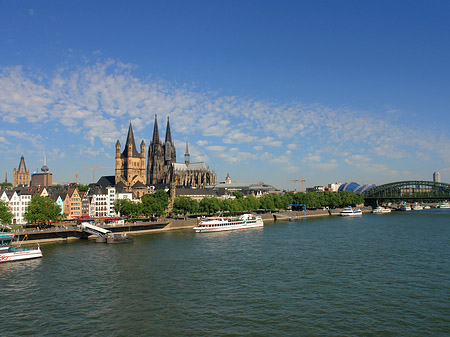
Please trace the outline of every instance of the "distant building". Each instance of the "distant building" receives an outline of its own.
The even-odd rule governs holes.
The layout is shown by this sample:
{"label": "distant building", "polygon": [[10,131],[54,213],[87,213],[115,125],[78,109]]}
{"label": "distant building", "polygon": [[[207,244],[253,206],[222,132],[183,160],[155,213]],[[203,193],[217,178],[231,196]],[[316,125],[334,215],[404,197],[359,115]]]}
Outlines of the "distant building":
{"label": "distant building", "polygon": [[228,172],[225,180],[225,184],[231,184],[232,182],[229,174]]}
{"label": "distant building", "polygon": [[29,172],[26,167],[24,157],[22,154],[20,161],[18,169],[14,168],[13,173],[13,187],[16,187],[20,185],[25,186],[29,186],[30,182],[30,177]]}
{"label": "distant building", "polygon": [[433,182],[441,182],[440,173],[438,172],[434,172],[433,175]]}
{"label": "distant building", "polygon": [[339,188],[342,184],[340,183],[330,183],[332,184],[328,184],[328,189],[334,192],[337,192]]}
{"label": "distant building", "polygon": [[238,191],[246,195],[252,195],[257,197],[269,193],[277,193],[277,189],[274,187],[263,182],[255,183],[238,183],[220,183],[214,186],[213,190],[215,190],[218,196],[222,196],[231,195],[234,191]]}
{"label": "distant building", "polygon": [[352,183],[345,183],[340,186],[338,190],[339,192],[344,191],[349,191],[360,194],[372,188],[376,187],[376,185],[366,185],[368,184],[361,185],[355,182],[350,182]]}
{"label": "distant building", "polygon": [[42,168],[41,167],[41,172],[36,172],[32,174],[31,179],[31,186],[37,186],[37,187],[41,186],[43,187],[52,186],[52,173],[49,172],[49,169],[46,164],[46,157],[44,154],[44,164]]}

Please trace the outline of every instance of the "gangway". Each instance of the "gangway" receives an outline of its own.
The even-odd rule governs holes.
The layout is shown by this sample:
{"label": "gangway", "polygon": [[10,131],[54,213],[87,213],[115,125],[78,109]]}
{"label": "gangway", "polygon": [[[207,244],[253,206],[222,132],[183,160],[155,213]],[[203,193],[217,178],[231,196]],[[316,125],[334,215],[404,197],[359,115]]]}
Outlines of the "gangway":
{"label": "gangway", "polygon": [[80,226],[81,230],[90,234],[95,235],[96,235],[103,238],[107,236],[111,231],[98,226],[96,226],[87,222],[82,222]]}

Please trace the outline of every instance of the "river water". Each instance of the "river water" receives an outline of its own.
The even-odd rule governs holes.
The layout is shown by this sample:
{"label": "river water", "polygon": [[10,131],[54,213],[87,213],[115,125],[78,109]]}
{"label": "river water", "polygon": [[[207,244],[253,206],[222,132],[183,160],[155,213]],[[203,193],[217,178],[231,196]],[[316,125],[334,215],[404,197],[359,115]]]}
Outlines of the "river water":
{"label": "river water", "polygon": [[0,265],[0,306],[3,315],[1,336],[33,335],[76,336],[298,336],[440,336],[450,335],[450,214],[393,213],[380,215],[367,214],[353,218],[333,217],[309,218],[294,222],[270,222],[264,228],[231,232],[197,234],[189,230],[137,235],[134,243],[110,245],[81,240],[72,242],[45,244],[41,246],[44,258]]}

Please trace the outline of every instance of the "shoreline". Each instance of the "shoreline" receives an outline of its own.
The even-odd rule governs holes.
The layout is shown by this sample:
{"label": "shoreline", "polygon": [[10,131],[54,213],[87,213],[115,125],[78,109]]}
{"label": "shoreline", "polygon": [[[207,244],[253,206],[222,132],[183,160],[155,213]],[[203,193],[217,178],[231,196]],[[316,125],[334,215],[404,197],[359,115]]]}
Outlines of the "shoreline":
{"label": "shoreline", "polygon": [[[132,230],[133,226],[143,227],[143,223],[138,223],[134,225],[130,224],[126,224],[123,228],[127,228],[127,230],[121,231],[112,231],[115,233],[123,233],[137,235],[145,235],[155,233],[159,233],[178,230],[193,229],[198,223],[198,218],[188,218],[186,219],[167,219],[161,223],[165,226],[154,228]],[[341,209],[335,209],[333,210],[307,210],[305,216],[303,211],[285,211],[274,213],[266,213],[260,214],[264,222],[293,221],[305,218],[309,218],[331,216],[339,216]],[[90,235],[82,238],[81,235],[68,235],[64,237],[56,237],[27,240],[20,240],[20,243],[16,242],[14,243],[15,245],[22,244],[51,243],[84,239],[93,240],[98,237],[95,235]],[[52,231],[39,230],[27,231],[22,231],[18,232],[18,235],[23,236],[26,234],[39,234],[63,232],[63,230],[56,229]],[[116,226],[106,226],[103,228],[114,229],[120,229]],[[370,210],[361,208],[364,213],[370,213]],[[73,232],[81,233],[81,230],[77,229],[72,229]]]}

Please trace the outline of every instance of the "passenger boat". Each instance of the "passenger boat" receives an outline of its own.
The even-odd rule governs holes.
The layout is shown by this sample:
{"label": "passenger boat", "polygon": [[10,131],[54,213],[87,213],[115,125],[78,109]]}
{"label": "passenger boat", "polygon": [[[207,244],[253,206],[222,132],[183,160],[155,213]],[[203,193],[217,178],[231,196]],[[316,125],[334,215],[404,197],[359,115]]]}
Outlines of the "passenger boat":
{"label": "passenger boat", "polygon": [[372,213],[379,214],[390,213],[391,211],[392,210],[381,206],[377,206],[376,208],[372,210]]}
{"label": "passenger boat", "polygon": [[251,214],[244,214],[239,217],[221,217],[205,218],[194,228],[195,232],[208,232],[225,231],[243,229],[260,227],[264,226],[263,219],[259,216],[254,216]]}
{"label": "passenger boat", "polygon": [[423,206],[417,203],[415,204],[411,207],[413,211],[414,210],[416,211],[419,210],[423,210],[424,208]]}
{"label": "passenger boat", "polygon": [[12,243],[14,237],[14,233],[4,232],[0,232],[0,263],[16,261],[29,259],[38,258],[42,257],[42,252],[41,252],[39,244],[35,247],[31,248],[23,248],[19,246],[13,246]]}
{"label": "passenger boat", "polygon": [[450,209],[450,204],[446,201],[441,203],[438,205],[438,208],[443,209]]}
{"label": "passenger boat", "polygon": [[341,216],[351,216],[362,215],[362,211],[358,208],[353,208],[350,206],[347,207],[343,209],[340,213]]}

